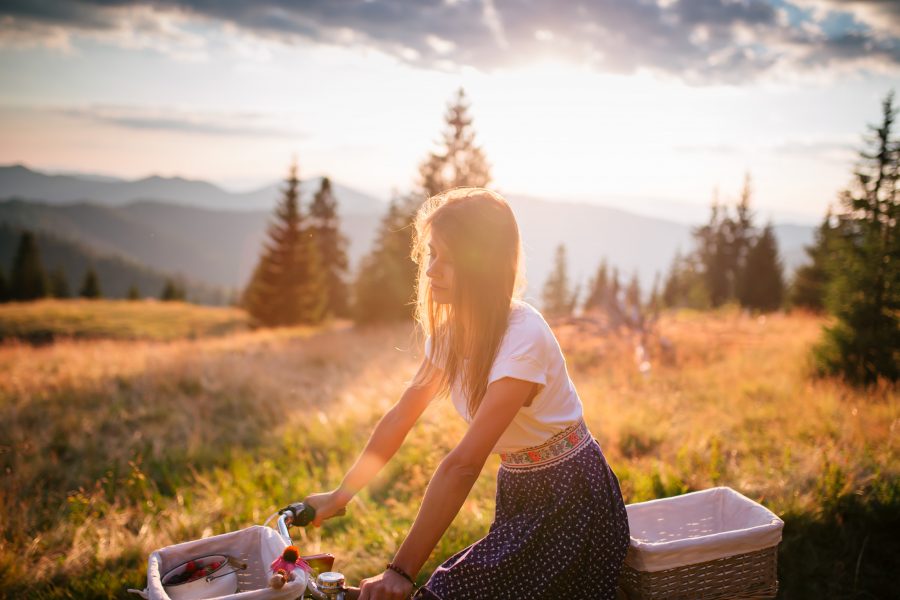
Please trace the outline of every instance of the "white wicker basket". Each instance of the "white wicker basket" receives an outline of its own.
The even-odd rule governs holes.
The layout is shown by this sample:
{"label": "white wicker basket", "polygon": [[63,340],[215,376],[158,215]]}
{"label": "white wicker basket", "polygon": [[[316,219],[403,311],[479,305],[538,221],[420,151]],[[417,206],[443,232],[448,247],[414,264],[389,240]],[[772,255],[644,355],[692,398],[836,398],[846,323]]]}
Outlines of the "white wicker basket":
{"label": "white wicker basket", "polygon": [[628,505],[627,509],[631,534],[631,543],[626,556],[620,585],[630,600],[664,598],[716,599],[721,598],[773,598],[777,591],[777,546],[781,539],[783,521],[763,506],[727,487],[717,487],[684,495]]}
{"label": "white wicker basket", "polygon": [[150,600],[171,600],[162,583],[162,577],[172,568],[196,557],[210,555],[226,555],[247,566],[237,570],[237,589],[235,593],[216,597],[220,599],[239,600],[287,600],[302,597],[307,587],[307,576],[300,568],[294,571],[295,579],[277,590],[269,587],[269,566],[283,551],[287,544],[281,536],[272,528],[256,525],[237,531],[165,547],[153,552],[148,559],[147,589],[137,593]]}

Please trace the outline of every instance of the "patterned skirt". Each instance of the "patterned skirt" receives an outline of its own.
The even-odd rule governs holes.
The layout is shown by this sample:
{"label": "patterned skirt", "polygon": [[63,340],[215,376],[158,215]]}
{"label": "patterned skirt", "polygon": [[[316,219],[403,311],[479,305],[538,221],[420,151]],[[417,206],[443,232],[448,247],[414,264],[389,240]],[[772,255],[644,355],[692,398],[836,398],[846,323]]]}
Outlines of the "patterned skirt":
{"label": "patterned skirt", "polygon": [[580,421],[539,446],[501,456],[501,466],[498,472],[495,519],[485,537],[444,561],[414,596],[417,600],[482,600],[564,598],[572,600],[615,599],[618,579],[630,539],[627,516],[618,479],[607,463],[599,444],[590,434],[584,422]]}

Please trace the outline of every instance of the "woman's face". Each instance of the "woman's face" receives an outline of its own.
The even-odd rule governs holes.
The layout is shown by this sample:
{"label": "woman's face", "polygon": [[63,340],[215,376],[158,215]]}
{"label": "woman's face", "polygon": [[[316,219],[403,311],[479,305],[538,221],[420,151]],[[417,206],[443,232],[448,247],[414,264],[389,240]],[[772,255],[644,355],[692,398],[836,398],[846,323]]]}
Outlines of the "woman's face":
{"label": "woman's face", "polygon": [[434,302],[441,304],[448,304],[452,302],[454,281],[454,270],[447,247],[438,236],[432,233],[428,244],[429,252],[428,266],[426,271]]}

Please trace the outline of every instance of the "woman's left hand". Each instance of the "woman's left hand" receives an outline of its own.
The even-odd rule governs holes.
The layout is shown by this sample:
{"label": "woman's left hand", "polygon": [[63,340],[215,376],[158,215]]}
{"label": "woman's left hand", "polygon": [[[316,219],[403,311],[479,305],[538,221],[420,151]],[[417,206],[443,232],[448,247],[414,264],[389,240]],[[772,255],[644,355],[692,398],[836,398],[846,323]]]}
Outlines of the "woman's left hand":
{"label": "woman's left hand", "polygon": [[363,579],[360,583],[360,594],[357,600],[405,600],[409,598],[413,590],[413,585],[399,574],[389,569],[384,572],[372,578]]}

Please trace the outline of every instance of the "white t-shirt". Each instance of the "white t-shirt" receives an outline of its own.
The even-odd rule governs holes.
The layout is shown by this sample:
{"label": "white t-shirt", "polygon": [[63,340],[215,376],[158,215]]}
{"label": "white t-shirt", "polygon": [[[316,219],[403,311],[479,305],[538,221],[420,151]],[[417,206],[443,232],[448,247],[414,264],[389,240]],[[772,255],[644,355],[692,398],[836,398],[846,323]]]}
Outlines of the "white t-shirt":
{"label": "white t-shirt", "polygon": [[[561,349],[552,331],[540,312],[524,301],[514,301],[510,314],[508,326],[500,345],[488,378],[488,384],[504,377],[510,377],[538,383],[543,386],[530,405],[520,409],[493,449],[495,453],[515,451],[538,445],[580,419],[583,413],[581,401],[569,376]],[[457,379],[451,386],[450,397],[457,411],[467,422],[471,422],[467,409],[467,401]],[[425,355],[433,361],[432,341],[429,335],[425,343]]]}

